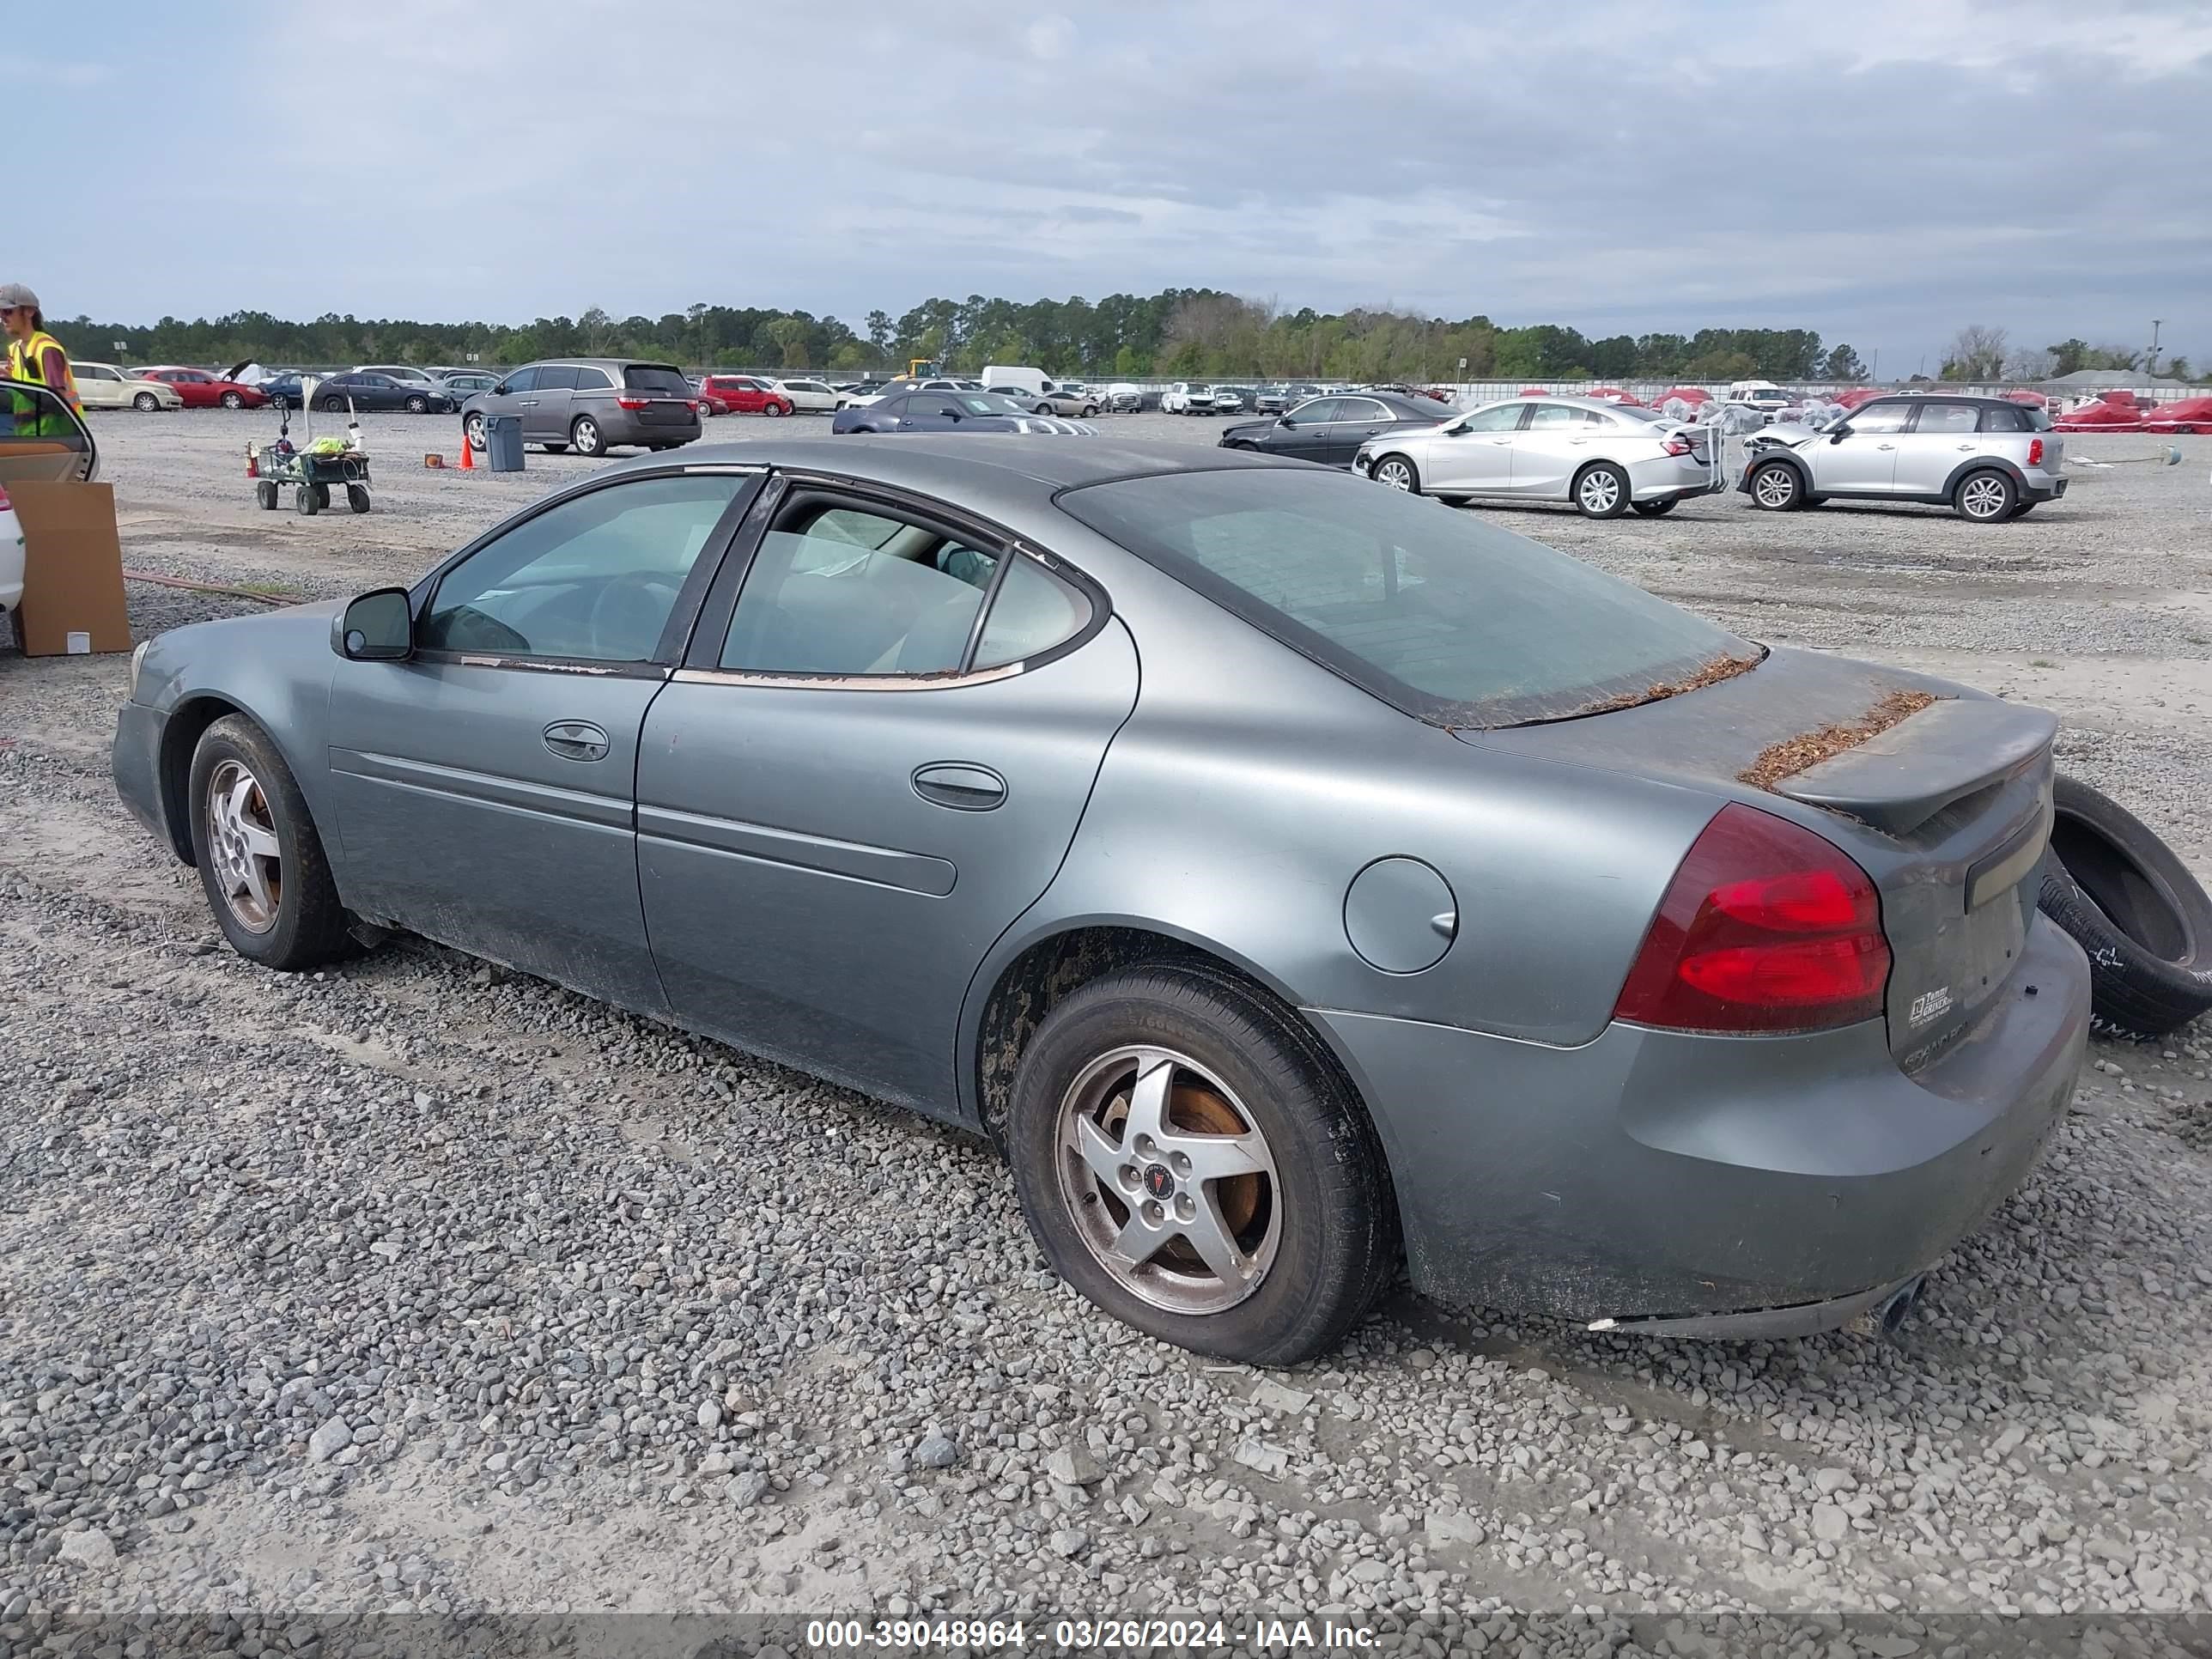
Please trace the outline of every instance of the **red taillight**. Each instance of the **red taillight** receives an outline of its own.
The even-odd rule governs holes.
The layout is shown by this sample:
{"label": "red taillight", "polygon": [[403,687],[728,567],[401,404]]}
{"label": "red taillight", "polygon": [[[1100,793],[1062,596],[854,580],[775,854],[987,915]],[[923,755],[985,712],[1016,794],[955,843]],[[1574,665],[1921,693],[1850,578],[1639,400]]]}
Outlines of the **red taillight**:
{"label": "red taillight", "polygon": [[1869,877],[1844,851],[1808,830],[1741,804],[1729,804],[1705,827],[1677,871],[1623,986],[1613,1015],[1618,1019],[1678,1030],[1750,1033],[1809,1030],[1850,1024],[1881,1014],[1892,955],[1881,930],[1879,897]]}
{"label": "red taillight", "polygon": [[1692,446],[1686,439],[1678,434],[1670,434],[1662,442],[1662,452],[1668,455],[1678,457],[1692,453]]}
{"label": "red taillight", "polygon": [[2032,440],[2028,448],[2027,465],[2033,466],[2040,465],[2043,462],[2045,448],[2044,441],[2039,436]]}
{"label": "red taillight", "polygon": [[618,396],[616,401],[618,407],[625,410],[641,410],[647,407],[652,400],[647,398]]}
{"label": "red taillight", "polygon": [[699,400],[687,400],[686,406],[688,410],[696,414],[702,409],[702,405]]}

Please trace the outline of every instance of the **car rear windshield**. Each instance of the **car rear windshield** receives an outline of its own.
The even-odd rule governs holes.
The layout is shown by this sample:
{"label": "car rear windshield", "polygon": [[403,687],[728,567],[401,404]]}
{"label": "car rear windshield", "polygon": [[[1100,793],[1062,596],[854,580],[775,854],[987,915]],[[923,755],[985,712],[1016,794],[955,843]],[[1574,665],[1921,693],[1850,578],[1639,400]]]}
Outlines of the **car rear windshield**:
{"label": "car rear windshield", "polygon": [[1285,467],[1164,474],[1079,487],[1058,496],[1063,511],[1291,647],[1417,718],[1449,727],[1492,728],[1564,718],[1644,701],[1654,687],[1691,678],[1719,657],[1759,657],[1759,649],[1700,618],[1566,555],[1426,499],[1344,476]]}
{"label": "car rear windshield", "polygon": [[689,399],[695,395],[692,387],[678,369],[672,367],[656,365],[630,365],[623,371],[623,382],[626,389],[643,392],[657,396]]}

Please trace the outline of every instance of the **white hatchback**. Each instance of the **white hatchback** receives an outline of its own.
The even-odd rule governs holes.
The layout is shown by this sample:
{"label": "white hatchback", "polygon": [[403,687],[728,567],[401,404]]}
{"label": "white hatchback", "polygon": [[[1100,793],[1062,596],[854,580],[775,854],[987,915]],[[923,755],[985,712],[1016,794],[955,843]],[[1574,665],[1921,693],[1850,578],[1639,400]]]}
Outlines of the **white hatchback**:
{"label": "white hatchback", "polygon": [[834,412],[841,404],[841,393],[826,383],[811,379],[781,380],[769,384],[783,393],[796,413]]}

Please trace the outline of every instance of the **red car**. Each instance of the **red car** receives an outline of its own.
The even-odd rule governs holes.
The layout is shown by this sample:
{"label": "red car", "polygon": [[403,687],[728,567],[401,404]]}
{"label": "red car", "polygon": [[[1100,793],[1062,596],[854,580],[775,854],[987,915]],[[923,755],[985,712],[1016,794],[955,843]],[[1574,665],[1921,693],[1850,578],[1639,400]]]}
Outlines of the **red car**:
{"label": "red car", "polygon": [[265,394],[254,386],[227,380],[207,370],[186,367],[161,367],[136,371],[137,378],[157,380],[172,386],[178,392],[185,408],[223,407],[234,409],[262,408],[269,401]]}
{"label": "red car", "polygon": [[794,405],[788,397],[757,378],[735,374],[707,375],[701,388],[702,395],[720,401],[731,413],[750,413],[780,416],[791,415]]}

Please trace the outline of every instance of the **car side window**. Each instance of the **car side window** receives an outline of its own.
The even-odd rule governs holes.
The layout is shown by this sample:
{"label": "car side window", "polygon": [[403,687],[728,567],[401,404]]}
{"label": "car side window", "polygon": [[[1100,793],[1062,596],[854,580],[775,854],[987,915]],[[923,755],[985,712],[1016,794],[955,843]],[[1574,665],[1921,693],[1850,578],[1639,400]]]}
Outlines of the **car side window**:
{"label": "car side window", "polygon": [[860,676],[943,675],[963,668],[974,626],[1001,556],[931,526],[878,510],[826,507],[817,499],[794,504],[762,540],[739,593],[719,664],[726,671],[774,674]]}
{"label": "car side window", "polygon": [[869,412],[878,417],[897,418],[902,416],[907,411],[910,399],[904,397],[896,397],[880,400]]}
{"label": "car side window", "polygon": [[505,395],[534,391],[537,387],[538,370],[533,367],[520,369],[506,379],[499,389]]}
{"label": "car side window", "polygon": [[419,642],[429,648],[519,657],[638,663],[651,659],[686,578],[737,493],[750,481],[744,474],[701,473],[628,481],[562,501],[526,520],[471,554],[441,578],[422,623]]}
{"label": "car side window", "polygon": [[1600,424],[1602,419],[1595,412],[1565,404],[1537,404],[1534,406],[1528,422],[1528,429],[1534,430],[1581,428]]}
{"label": "car side window", "polygon": [[569,366],[545,366],[538,370],[537,388],[540,392],[574,388],[577,384],[578,369]]}
{"label": "car side window", "polygon": [[1342,399],[1316,398],[1291,411],[1291,417],[1299,426],[1332,423],[1340,418],[1340,412],[1346,401]]}
{"label": "car side window", "polygon": [[1526,405],[1516,402],[1478,411],[1461,422],[1461,430],[1474,434],[1495,434],[1516,430],[1520,427]]}
{"label": "car side window", "polygon": [[1849,425],[1851,432],[1857,434],[1893,434],[1901,432],[1915,408],[1911,403],[1899,401],[1888,403],[1869,403],[1850,416]]}
{"label": "car side window", "polygon": [[915,395],[906,399],[905,412],[910,415],[939,416],[963,413],[951,398],[940,395],[927,396]]}
{"label": "car side window", "polygon": [[1389,421],[1396,418],[1383,404],[1372,399],[1364,398],[1344,399],[1338,419],[1352,422],[1370,422]]}
{"label": "car side window", "polygon": [[2032,431],[2035,428],[2023,409],[2014,405],[1982,405],[1979,430],[1985,433],[2018,433]]}
{"label": "car side window", "polygon": [[574,389],[580,391],[601,391],[613,389],[613,381],[605,370],[584,366],[575,371]]}
{"label": "car side window", "polygon": [[1939,435],[1975,433],[1979,426],[1980,410],[1977,406],[1966,404],[1928,402],[1922,404],[1915,430],[1917,434]]}
{"label": "car side window", "polygon": [[972,666],[979,670],[1019,661],[1042,654],[1080,632],[1091,621],[1093,607],[1086,595],[1025,556],[1013,556],[990,607]]}

